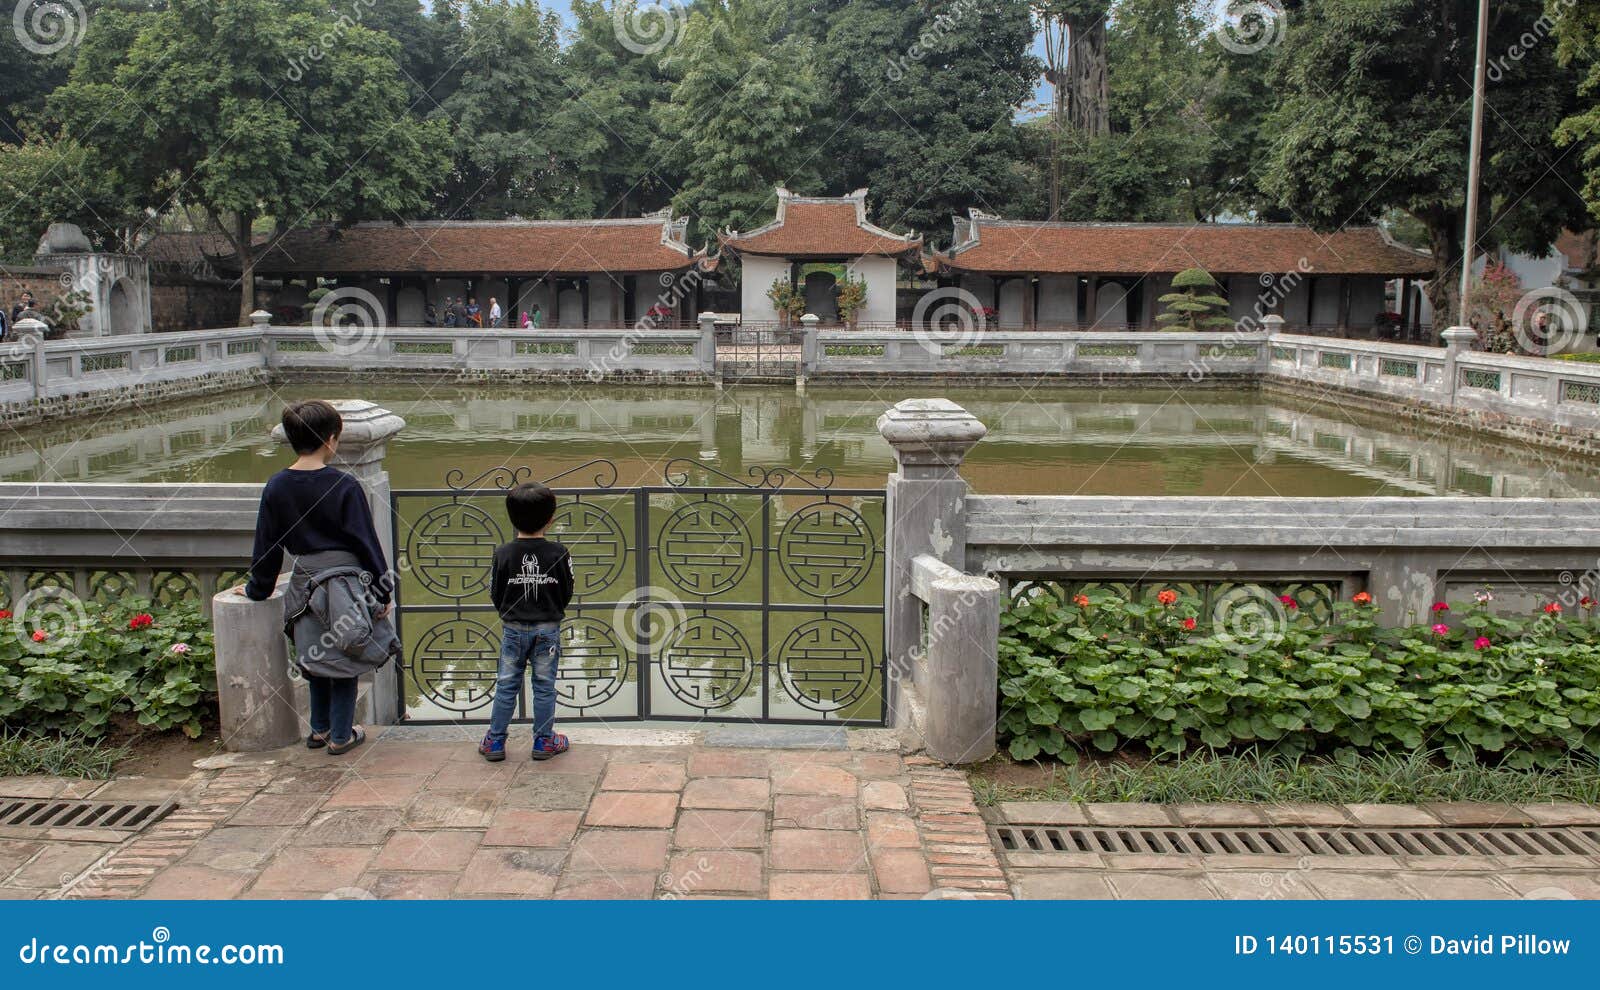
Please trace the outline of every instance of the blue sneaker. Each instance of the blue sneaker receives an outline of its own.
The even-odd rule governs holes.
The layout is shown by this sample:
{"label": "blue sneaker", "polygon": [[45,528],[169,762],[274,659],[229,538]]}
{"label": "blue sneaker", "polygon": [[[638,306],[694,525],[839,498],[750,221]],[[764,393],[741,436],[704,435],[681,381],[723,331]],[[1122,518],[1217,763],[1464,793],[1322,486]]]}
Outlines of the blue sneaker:
{"label": "blue sneaker", "polygon": [[479,752],[487,762],[500,762],[506,759],[505,740],[496,740],[486,735],[480,744]]}
{"label": "blue sneaker", "polygon": [[569,748],[569,739],[564,735],[557,733],[548,736],[537,737],[534,741],[531,757],[534,761],[544,761],[566,752]]}

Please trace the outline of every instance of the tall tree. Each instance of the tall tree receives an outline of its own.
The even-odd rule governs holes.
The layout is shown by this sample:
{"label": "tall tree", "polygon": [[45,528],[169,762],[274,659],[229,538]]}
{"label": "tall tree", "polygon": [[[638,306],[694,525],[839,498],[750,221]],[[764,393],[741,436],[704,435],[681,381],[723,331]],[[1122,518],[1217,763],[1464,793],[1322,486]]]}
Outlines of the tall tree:
{"label": "tall tree", "polygon": [[273,217],[283,226],[314,218],[404,217],[419,212],[443,168],[443,126],[419,123],[407,113],[405,87],[396,70],[397,44],[393,39],[337,17],[321,0],[170,0],[159,10],[133,14],[125,32],[107,32],[108,38],[130,38],[126,49],[88,48],[97,35],[92,31],[66,85],[51,95],[48,105],[65,138],[91,150],[96,164],[150,212],[164,212],[181,204],[204,210],[232,243],[243,268],[240,323],[255,309],[252,231],[258,218]]}
{"label": "tall tree", "polygon": [[1593,4],[1576,4],[1563,0],[1549,0],[1548,6],[1555,21],[1559,42],[1558,57],[1562,65],[1580,72],[1579,93],[1581,100],[1575,111],[1562,122],[1556,136],[1562,146],[1574,145],[1582,149],[1584,172],[1583,193],[1592,217],[1600,223],[1600,54],[1600,8]]}
{"label": "tall tree", "polygon": [[598,152],[598,138],[582,119],[566,111],[573,95],[562,75],[559,16],[528,0],[465,0],[461,33],[447,52],[455,89],[435,113],[435,118],[450,121],[455,162],[439,208],[446,217],[494,219],[510,215],[553,218],[572,214],[571,198],[578,183],[574,161]]}
{"label": "tall tree", "polygon": [[784,0],[703,0],[690,14],[673,65],[678,77],[670,101],[658,107],[655,154],[682,179],[673,201],[679,209],[696,216],[703,235],[730,226],[746,230],[771,216],[774,186],[785,185],[804,191],[818,186],[818,156],[825,152],[814,143],[821,93],[815,73],[812,47],[805,39],[784,33]]}
{"label": "tall tree", "polygon": [[[595,140],[592,153],[578,159],[582,198],[597,215],[627,217],[660,208],[671,193],[662,177],[655,172],[651,147],[655,137],[651,108],[670,99],[671,88],[660,63],[663,52],[653,51],[655,44],[627,46],[617,26],[619,16],[625,18],[638,4],[632,0],[571,0],[576,26],[565,57],[572,94],[567,110],[580,118]],[[675,40],[668,32],[651,41],[669,45]],[[677,30],[669,18],[660,25],[663,33]],[[620,15],[614,11],[618,4],[624,8]]]}
{"label": "tall tree", "polygon": [[1059,218],[1062,192],[1062,163],[1065,144],[1106,137],[1110,132],[1110,73],[1107,27],[1113,0],[1034,0],[1032,6],[1039,17],[1045,54],[1045,78],[1052,92],[1050,119],[1052,130],[1049,200],[1051,220]]}
{"label": "tall tree", "polygon": [[[1426,227],[1439,274],[1429,285],[1430,300],[1440,320],[1454,318],[1459,292],[1478,4],[1472,0],[1324,0],[1303,6],[1290,21],[1278,88],[1283,97],[1271,121],[1278,138],[1269,157],[1265,188],[1299,218],[1325,229],[1375,220],[1391,208],[1403,210]],[[1556,126],[1575,111],[1577,74],[1556,64],[1554,44],[1523,45],[1525,37],[1537,37],[1542,0],[1499,0],[1491,14],[1489,51],[1521,53],[1496,59],[1493,83],[1488,87],[1480,248],[1501,244],[1543,257],[1562,226],[1582,220],[1577,156],[1555,146]]]}
{"label": "tall tree", "polygon": [[1020,164],[1028,150],[1016,118],[1034,90],[1042,66],[1031,51],[1034,35],[1028,7],[1008,0],[837,0],[817,2],[813,18],[801,28],[817,40],[819,73],[824,89],[815,156],[826,189],[839,192],[870,186],[875,214],[887,227],[909,227],[929,236],[948,235],[950,217],[972,206],[1013,215],[1027,194]]}

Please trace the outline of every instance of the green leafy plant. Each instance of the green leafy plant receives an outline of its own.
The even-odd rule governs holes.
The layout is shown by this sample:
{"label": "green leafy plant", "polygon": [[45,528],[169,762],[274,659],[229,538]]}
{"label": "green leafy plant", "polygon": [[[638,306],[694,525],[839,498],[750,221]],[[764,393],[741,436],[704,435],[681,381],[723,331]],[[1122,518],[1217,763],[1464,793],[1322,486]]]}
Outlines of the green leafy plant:
{"label": "green leafy plant", "polygon": [[1000,732],[1014,758],[1029,759],[1041,753],[1070,758],[1083,746],[1107,752],[1132,747],[1158,754],[1179,754],[1198,744],[1217,749],[1261,744],[1280,754],[1410,752],[1430,745],[1459,763],[1487,758],[1518,768],[1553,765],[1571,754],[1600,755],[1600,629],[1589,602],[1582,617],[1566,618],[1555,604],[1533,619],[1494,614],[1482,603],[1459,614],[1440,603],[1434,623],[1395,629],[1381,628],[1368,596],[1336,605],[1325,621],[1311,617],[1292,599],[1279,600],[1278,621],[1266,623],[1253,639],[1232,635],[1202,615],[1199,601],[1165,591],[1157,603],[1129,602],[1110,594],[1078,595],[1069,603],[1041,594],[1014,603],[1002,620],[1000,644]]}
{"label": "green leafy plant", "polygon": [[865,307],[867,301],[868,285],[864,278],[853,277],[847,274],[837,285],[837,307],[842,320],[853,327],[861,310]]}
{"label": "green leafy plant", "polygon": [[766,294],[778,312],[781,321],[786,324],[804,315],[806,305],[803,292],[785,279],[780,278],[773,281]]}
{"label": "green leafy plant", "polygon": [[90,737],[78,732],[50,733],[18,729],[14,730],[0,730],[0,777],[40,775],[86,779],[109,779],[117,763],[127,758],[131,752],[127,747],[111,743],[101,737]]}
{"label": "green leafy plant", "polygon": [[1220,295],[1221,287],[1209,273],[1199,268],[1191,268],[1175,275],[1172,284],[1174,291],[1160,297],[1159,301],[1166,309],[1155,318],[1163,330],[1193,332],[1231,327],[1232,322],[1226,315],[1228,301]]}
{"label": "green leafy plant", "polygon": [[212,708],[216,689],[213,639],[207,622],[192,602],[154,609],[147,601],[132,599],[108,605],[88,617],[83,628],[59,628],[48,633],[65,646],[55,652],[39,652],[27,636],[13,625],[9,610],[0,610],[5,635],[0,635],[0,725],[8,729],[75,731],[95,738],[105,733],[115,716],[131,715],[139,725],[162,732],[176,727],[193,739],[202,733],[202,716]]}

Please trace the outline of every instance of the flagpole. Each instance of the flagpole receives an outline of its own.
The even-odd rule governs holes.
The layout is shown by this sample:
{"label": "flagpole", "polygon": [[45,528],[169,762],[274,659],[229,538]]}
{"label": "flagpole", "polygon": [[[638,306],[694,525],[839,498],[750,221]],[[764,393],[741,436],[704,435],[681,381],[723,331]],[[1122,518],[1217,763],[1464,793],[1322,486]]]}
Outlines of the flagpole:
{"label": "flagpole", "polygon": [[1469,300],[1475,259],[1481,171],[1481,151],[1486,80],[1489,12],[1489,0],[1480,0],[1469,165],[1465,226],[1464,250],[1458,326],[1469,327]]}

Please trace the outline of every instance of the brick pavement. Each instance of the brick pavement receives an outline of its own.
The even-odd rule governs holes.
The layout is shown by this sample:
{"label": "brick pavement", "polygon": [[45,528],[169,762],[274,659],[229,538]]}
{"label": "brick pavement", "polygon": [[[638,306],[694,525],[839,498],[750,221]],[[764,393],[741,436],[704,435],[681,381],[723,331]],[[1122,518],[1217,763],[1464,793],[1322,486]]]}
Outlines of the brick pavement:
{"label": "brick pavement", "polygon": [[[346,760],[295,747],[177,781],[126,779],[103,785],[103,793],[180,799],[175,813],[120,846],[50,839],[0,839],[0,896],[27,898],[892,898],[1010,896],[964,776],[915,757],[851,750],[763,750],[694,746],[581,746],[544,764],[513,756],[501,764],[485,764],[470,743],[377,739]],[[0,779],[0,793],[32,788],[42,796],[89,791],[82,782]]]}

